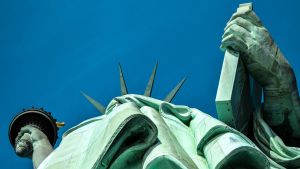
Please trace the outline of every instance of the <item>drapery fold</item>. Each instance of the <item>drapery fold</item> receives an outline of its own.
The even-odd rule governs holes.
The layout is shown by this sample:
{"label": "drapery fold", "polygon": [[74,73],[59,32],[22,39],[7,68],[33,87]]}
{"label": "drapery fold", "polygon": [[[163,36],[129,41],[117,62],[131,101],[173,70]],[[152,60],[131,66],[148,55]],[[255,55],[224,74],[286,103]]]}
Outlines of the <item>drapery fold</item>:
{"label": "drapery fold", "polygon": [[[204,113],[197,109],[179,105],[176,105],[149,97],[138,95],[123,95],[112,100],[108,106],[105,114],[99,117],[90,119],[68,130],[64,135],[61,144],[45,159],[38,169],[52,169],[56,168],[75,169],[100,169],[104,168],[117,169],[125,168],[132,169],[163,169],[167,168],[190,169],[220,169],[227,168],[231,166],[239,166],[247,168],[282,168],[282,161],[288,159],[297,158],[298,149],[284,147],[282,142],[276,137],[272,138],[270,143],[269,136],[274,136],[274,134],[263,122],[260,116],[256,116],[255,126],[257,130],[255,139],[261,143],[257,146],[249,139],[239,132],[220,121]],[[266,152],[271,152],[272,160],[268,157]],[[260,148],[262,144],[265,149]]]}
{"label": "drapery fold", "polygon": [[263,119],[261,114],[261,110],[262,109],[258,108],[254,115],[254,133],[255,141],[256,141],[259,148],[272,159],[279,164],[287,168],[300,168],[300,148],[296,147],[290,147],[286,145],[285,144],[279,136],[274,132],[273,131]]}

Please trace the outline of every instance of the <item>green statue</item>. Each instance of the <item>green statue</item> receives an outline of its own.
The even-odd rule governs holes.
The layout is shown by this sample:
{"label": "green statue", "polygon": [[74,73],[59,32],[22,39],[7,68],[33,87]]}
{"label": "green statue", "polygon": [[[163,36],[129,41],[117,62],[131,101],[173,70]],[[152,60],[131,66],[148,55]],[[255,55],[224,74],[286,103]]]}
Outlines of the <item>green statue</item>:
{"label": "green statue", "polygon": [[[46,134],[34,125],[28,125],[22,128],[15,140],[15,151],[19,156],[32,158],[34,168],[43,169],[100,169],[104,168],[119,169],[167,169],[171,168],[186,169],[219,169],[242,168],[255,169],[268,168],[300,168],[300,142],[300,121],[299,96],[295,76],[292,69],[260,20],[252,10],[251,4],[241,4],[227,24],[222,38],[221,49],[225,51],[225,56],[216,100],[219,121],[197,109],[170,103],[173,98],[185,80],[184,78],[163,101],[152,98],[151,92],[157,65],[153,71],[144,95],[128,94],[121,67],[120,74],[122,96],[115,97],[106,108],[102,104],[83,94],[103,115],[84,121],[65,132],[58,147],[54,150]],[[261,104],[261,86],[263,93],[263,104]]]}

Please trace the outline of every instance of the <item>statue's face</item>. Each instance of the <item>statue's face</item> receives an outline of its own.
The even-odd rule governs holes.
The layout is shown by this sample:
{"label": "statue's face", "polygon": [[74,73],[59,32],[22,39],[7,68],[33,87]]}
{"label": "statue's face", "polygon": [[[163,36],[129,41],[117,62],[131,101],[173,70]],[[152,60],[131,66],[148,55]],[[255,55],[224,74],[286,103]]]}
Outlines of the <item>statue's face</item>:
{"label": "statue's face", "polygon": [[28,155],[32,153],[33,149],[32,145],[32,141],[30,137],[30,134],[28,133],[24,133],[24,134],[20,139],[16,140],[15,151],[18,156],[24,157],[28,157]]}

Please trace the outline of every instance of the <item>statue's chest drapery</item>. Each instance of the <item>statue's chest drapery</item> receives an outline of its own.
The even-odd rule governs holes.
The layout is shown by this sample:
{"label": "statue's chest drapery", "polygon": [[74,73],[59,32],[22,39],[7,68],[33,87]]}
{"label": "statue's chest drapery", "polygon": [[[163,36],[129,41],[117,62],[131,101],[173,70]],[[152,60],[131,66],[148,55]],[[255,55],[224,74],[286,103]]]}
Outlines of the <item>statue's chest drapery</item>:
{"label": "statue's chest drapery", "polygon": [[156,169],[169,167],[176,168],[186,168],[190,169],[197,168],[219,168],[235,150],[242,150],[253,151],[253,155],[259,156],[264,166],[267,162],[266,158],[246,139],[230,128],[221,122],[196,109],[192,109],[186,106],[178,106],[158,100],[138,95],[127,95],[113,99],[107,109],[106,114],[83,122],[67,131],[64,135],[61,143],[55,151],[40,165],[39,169],[66,168],[66,169],[112,168],[116,169],[123,168],[143,168]]}

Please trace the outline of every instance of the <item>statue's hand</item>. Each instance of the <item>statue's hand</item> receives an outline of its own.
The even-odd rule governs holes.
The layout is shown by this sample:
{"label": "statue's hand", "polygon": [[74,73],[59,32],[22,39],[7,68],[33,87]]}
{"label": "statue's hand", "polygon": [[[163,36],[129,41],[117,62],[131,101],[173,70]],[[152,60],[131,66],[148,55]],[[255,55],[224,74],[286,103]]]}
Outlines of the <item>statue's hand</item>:
{"label": "statue's hand", "polygon": [[16,154],[22,157],[31,157],[35,146],[37,145],[44,140],[48,140],[47,136],[40,130],[37,128],[30,125],[29,125],[22,127],[16,138],[16,142],[15,147]]}
{"label": "statue's hand", "polygon": [[[222,51],[227,49],[237,51],[241,54],[243,60],[248,70],[253,77],[265,88],[288,88],[293,79],[290,75],[290,67],[288,63],[277,47],[269,33],[255,13],[251,9],[246,11],[239,11],[233,14],[227,25],[224,30],[225,31],[222,37],[222,42],[221,47]],[[288,84],[280,84],[283,82]]]}
{"label": "statue's hand", "polygon": [[280,137],[286,141],[290,139],[290,137],[300,138],[300,101],[295,76],[293,71],[288,62],[280,51],[269,33],[255,13],[250,9],[240,8],[233,15],[225,27],[221,47],[222,50],[233,50],[239,52],[242,59],[248,71],[263,88],[264,93],[263,116],[264,119]]}

